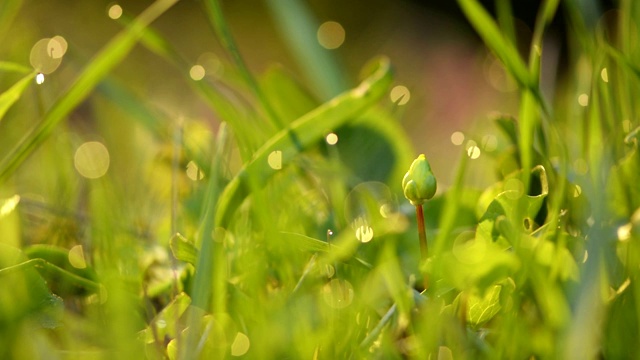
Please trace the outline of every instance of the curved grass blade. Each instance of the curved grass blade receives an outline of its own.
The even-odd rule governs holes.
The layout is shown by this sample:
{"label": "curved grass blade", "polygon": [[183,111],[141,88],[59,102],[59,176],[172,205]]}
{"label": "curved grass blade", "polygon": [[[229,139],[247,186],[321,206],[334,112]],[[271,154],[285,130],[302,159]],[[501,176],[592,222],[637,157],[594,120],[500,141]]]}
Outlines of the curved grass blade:
{"label": "curved grass blade", "polygon": [[36,73],[31,73],[23,78],[17,82],[10,88],[1,94],[0,95],[0,122],[4,116],[11,106],[17,101],[28,86]]}
{"label": "curved grass blade", "polygon": [[84,100],[101,80],[119,63],[126,57],[141,36],[143,29],[172,6],[178,0],[157,0],[139,15],[137,19],[128,27],[111,40],[86,67],[76,81],[49,110],[45,115],[43,121],[39,124],[28,134],[21,141],[0,163],[0,182],[6,180],[26,159],[35,149],[47,139],[55,127],[76,107]]}
{"label": "curved grass blade", "polygon": [[228,224],[232,215],[249,193],[252,185],[261,186],[278,170],[269,167],[268,158],[273,152],[279,151],[281,156],[282,164],[287,164],[301,151],[322,138],[328,129],[333,129],[350,120],[369,107],[378,100],[387,92],[392,80],[390,67],[388,59],[384,58],[377,61],[375,65],[375,71],[356,88],[342,94],[317,108],[298,119],[291,124],[290,128],[281,130],[254,154],[253,160],[245,165],[225,189],[219,200],[215,221],[216,226],[224,226]]}

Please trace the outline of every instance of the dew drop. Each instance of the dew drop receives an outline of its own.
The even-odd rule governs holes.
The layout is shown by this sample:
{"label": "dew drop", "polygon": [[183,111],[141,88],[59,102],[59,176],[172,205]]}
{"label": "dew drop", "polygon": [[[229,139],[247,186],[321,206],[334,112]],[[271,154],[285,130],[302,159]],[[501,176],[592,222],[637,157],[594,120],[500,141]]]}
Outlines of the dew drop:
{"label": "dew drop", "polygon": [[629,223],[619,227],[617,230],[617,236],[619,241],[623,242],[628,240],[631,238],[631,234],[632,230],[633,227],[631,223]]}
{"label": "dew drop", "polygon": [[317,39],[321,46],[327,49],[337,49],[344,43],[345,39],[345,31],[341,24],[337,22],[333,21],[327,21],[320,25],[317,32]]}
{"label": "dew drop", "polygon": [[187,165],[186,172],[188,178],[193,181],[197,181],[203,179],[204,175],[200,169],[194,161],[190,161]]}
{"label": "dew drop", "polygon": [[16,207],[20,201],[20,196],[16,194],[16,195],[13,196],[7,199],[3,199],[0,203],[0,218],[12,212]]}
{"label": "dew drop", "polygon": [[38,73],[35,79],[37,84],[40,85],[44,83],[45,79],[45,78],[44,74],[40,73]]}
{"label": "dew drop", "polygon": [[472,159],[477,159],[481,155],[481,151],[477,144],[474,140],[469,140],[466,145],[467,155]]}
{"label": "dew drop", "polygon": [[467,155],[472,159],[477,159],[481,155],[481,151],[479,147],[475,146],[474,146],[467,148]]}
{"label": "dew drop", "polygon": [[267,161],[270,167],[275,170],[278,170],[282,168],[282,151],[278,150],[275,150],[270,153],[268,157]]}
{"label": "dew drop", "polygon": [[601,79],[606,83],[608,83],[609,79],[608,78],[608,73],[607,68],[603,68],[601,71],[600,76],[601,74]]}
{"label": "dew drop", "polygon": [[368,242],[372,240],[374,236],[378,236],[383,235],[402,224],[402,217],[399,212],[397,199],[388,186],[379,182],[365,182],[356,186],[347,196],[344,203],[344,214],[346,222],[351,225],[357,239],[362,242]]}
{"label": "dew drop", "polygon": [[391,217],[394,213],[393,207],[389,204],[384,204],[380,206],[379,210],[380,214],[383,218],[387,218]]}
{"label": "dew drop", "polygon": [[327,305],[333,308],[338,309],[342,309],[348,306],[352,303],[354,296],[354,291],[353,287],[350,282],[342,279],[333,279],[322,288],[322,292],[323,298]]}
{"label": "dew drop", "polygon": [[199,64],[203,67],[206,74],[213,77],[218,78],[222,75],[223,71],[223,64],[217,55],[211,52],[205,52],[199,56],[197,60],[197,64]]}
{"label": "dew drop", "polygon": [[162,319],[158,319],[160,320],[156,321],[156,327],[162,329],[166,328],[167,325],[166,320]]}
{"label": "dew drop", "polygon": [[393,87],[390,93],[390,100],[395,104],[399,106],[405,105],[410,99],[410,92],[407,87],[400,85]]}
{"label": "dew drop", "polygon": [[122,15],[123,14],[123,10],[121,6],[117,4],[113,4],[115,5],[110,6],[108,10],[108,15],[111,19],[115,20],[119,19]]}
{"label": "dew drop", "polygon": [[86,262],[84,256],[82,245],[76,245],[69,250],[68,257],[69,263],[75,268],[79,269],[83,269],[87,267]]}
{"label": "dew drop", "polygon": [[575,185],[573,196],[576,198],[580,196],[582,192],[582,188],[579,185]]}
{"label": "dew drop", "polygon": [[109,153],[106,147],[102,143],[94,141],[86,142],[79,146],[75,153],[74,160],[74,165],[76,169],[83,177],[91,179],[96,179],[105,175],[109,167],[110,159]]}
{"label": "dew drop", "polygon": [[326,137],[325,139],[326,141],[329,145],[333,145],[337,144],[338,140],[338,136],[334,133],[329,133]]}
{"label": "dew drop", "polygon": [[580,106],[584,107],[588,106],[589,101],[589,97],[588,95],[583,93],[578,96],[578,102]]}
{"label": "dew drop", "polygon": [[356,233],[356,237],[360,242],[365,243],[366,243],[372,240],[374,235],[373,229],[369,226],[365,224],[358,227],[357,226]]}
{"label": "dew drop", "polygon": [[248,336],[243,333],[238,332],[235,337],[233,342],[231,346],[231,355],[237,357],[245,355],[248,351],[250,347],[250,340]]}
{"label": "dew drop", "polygon": [[50,39],[47,45],[50,57],[53,59],[59,59],[63,57],[67,50],[68,45],[66,40],[61,36],[55,36],[51,39]]}
{"label": "dew drop", "polygon": [[451,141],[454,145],[458,146],[462,144],[464,141],[465,137],[463,133],[459,131],[455,131],[457,132],[452,133],[451,137]]}
{"label": "dew drop", "polygon": [[[36,43],[32,48],[30,54],[30,65],[38,72],[44,74],[49,74],[55,71],[61,63],[63,55],[58,53],[62,52],[63,46],[58,40],[48,38],[44,38],[36,42]],[[50,47],[51,44],[54,44],[53,48]]]}
{"label": "dew drop", "polygon": [[192,66],[189,72],[191,78],[196,81],[199,81],[203,79],[205,75],[205,70],[203,66],[199,65],[195,65],[193,66]]}

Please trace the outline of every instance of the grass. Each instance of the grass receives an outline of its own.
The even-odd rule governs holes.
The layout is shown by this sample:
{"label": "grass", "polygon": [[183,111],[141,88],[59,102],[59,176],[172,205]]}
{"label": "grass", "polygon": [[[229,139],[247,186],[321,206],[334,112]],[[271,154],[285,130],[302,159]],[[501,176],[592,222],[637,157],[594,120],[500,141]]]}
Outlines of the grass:
{"label": "grass", "polygon": [[[194,82],[189,56],[153,23],[174,13],[174,1],[158,0],[134,17],[126,13],[117,21],[122,30],[88,61],[71,44],[63,62],[74,61],[77,70],[46,75],[61,91],[53,98],[34,79],[38,70],[16,60],[0,59],[0,331],[0,358],[367,358],[637,358],[640,327],[640,231],[640,167],[637,93],[640,89],[640,56],[632,26],[640,20],[640,4],[620,0],[617,11],[599,21],[588,6],[576,1],[544,1],[540,7],[526,56],[518,51],[510,1],[497,0],[495,18],[476,0],[457,1],[473,29],[518,85],[519,105],[516,113],[495,118],[495,129],[503,132],[494,151],[483,146],[498,175],[493,185],[480,189],[467,185],[474,144],[460,148],[453,183],[423,205],[429,258],[421,259],[416,211],[402,195],[402,177],[417,154],[400,125],[397,105],[384,101],[393,83],[392,62],[380,56],[364,66],[359,82],[351,85],[336,61],[311,38],[317,25],[312,11],[299,1],[289,8],[271,4],[269,10],[283,30],[301,27],[299,36],[284,37],[312,89],[298,82],[288,69],[274,69],[261,76],[249,70],[218,0],[205,0],[202,11],[230,61],[221,60],[223,73]],[[206,114],[220,121],[208,122],[180,117],[154,99],[140,95],[140,86],[117,75],[117,66],[134,53],[136,44],[156,61],[163,62],[188,98],[201,98]],[[568,65],[550,91],[539,84],[545,64],[545,30],[561,10],[567,19]],[[17,1],[0,6],[0,27],[5,28],[28,4]],[[95,140],[108,148],[108,158],[92,147],[86,163],[73,152]],[[338,136],[336,145],[325,141],[330,132]]]}

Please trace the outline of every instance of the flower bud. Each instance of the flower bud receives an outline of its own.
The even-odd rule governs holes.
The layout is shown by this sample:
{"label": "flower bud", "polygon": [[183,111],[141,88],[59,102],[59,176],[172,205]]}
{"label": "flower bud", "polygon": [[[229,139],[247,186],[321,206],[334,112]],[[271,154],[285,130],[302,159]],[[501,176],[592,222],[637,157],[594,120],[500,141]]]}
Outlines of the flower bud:
{"label": "flower bud", "polygon": [[420,154],[413,162],[404,177],[402,183],[404,195],[414,206],[422,205],[427,200],[431,199],[435,194],[437,187],[436,179],[432,172],[429,164],[424,154]]}

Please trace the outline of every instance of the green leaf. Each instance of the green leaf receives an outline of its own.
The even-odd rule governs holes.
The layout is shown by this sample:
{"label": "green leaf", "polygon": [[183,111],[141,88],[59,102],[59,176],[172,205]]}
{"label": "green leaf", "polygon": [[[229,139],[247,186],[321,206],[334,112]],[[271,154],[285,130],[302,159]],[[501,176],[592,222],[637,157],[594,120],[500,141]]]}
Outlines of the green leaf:
{"label": "green leaf", "polygon": [[249,194],[252,187],[262,186],[278,171],[279,167],[269,165],[269,156],[278,156],[278,164],[287,165],[301,151],[314,144],[325,136],[327,129],[337,128],[364,111],[383,96],[387,92],[391,82],[391,76],[389,63],[387,59],[381,59],[374,63],[374,70],[370,76],[362,82],[360,86],[345,93],[320,106],[291,123],[290,127],[280,131],[255,153],[252,161],[246,164],[224,190],[220,197],[215,222],[217,226],[227,226],[234,212]]}
{"label": "green leaf", "polygon": [[4,116],[11,106],[16,102],[17,102],[22,94],[31,82],[35,74],[33,73],[26,76],[13,85],[13,86],[1,94],[0,95],[0,122]]}
{"label": "green leaf", "polygon": [[482,296],[474,293],[470,295],[467,301],[467,321],[474,327],[478,327],[492,319],[501,309],[500,300],[501,285],[496,285],[491,288]]}
{"label": "green leaf", "polygon": [[[475,214],[481,219],[475,235],[488,241],[495,241],[501,233],[497,227],[499,219],[508,220],[509,225],[503,223],[503,229],[519,230],[530,234],[536,227],[535,220],[549,192],[549,187],[545,167],[538,165],[532,170],[531,177],[535,179],[530,183],[540,186],[536,189],[532,188],[534,195],[524,195],[524,185],[520,179],[520,173],[513,173],[506,179],[486,189],[479,199]],[[508,239],[510,242],[514,241],[513,237]]]}
{"label": "green leaf", "polygon": [[198,257],[198,251],[194,244],[188,240],[178,232],[170,239],[170,247],[173,254],[175,258],[179,260],[184,261],[190,264],[195,265]]}
{"label": "green leaf", "polygon": [[44,119],[0,162],[0,183],[14,172],[31,153],[47,139],[55,127],[76,107],[86,98],[100,81],[119,63],[124,59],[134,46],[141,35],[144,28],[172,6],[178,0],[158,0],[151,5],[125,30],[120,33],[109,42],[84,69],[75,82],[54,104],[45,115]]}

